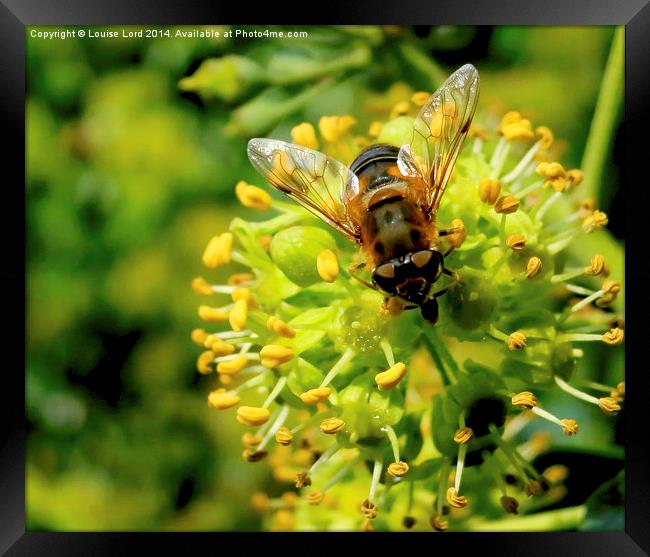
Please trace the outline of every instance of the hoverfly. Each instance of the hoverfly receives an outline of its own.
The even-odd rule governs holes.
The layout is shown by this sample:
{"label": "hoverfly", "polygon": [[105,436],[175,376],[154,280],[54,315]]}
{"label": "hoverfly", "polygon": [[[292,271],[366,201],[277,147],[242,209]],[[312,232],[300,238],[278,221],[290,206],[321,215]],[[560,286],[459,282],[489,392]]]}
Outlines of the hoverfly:
{"label": "hoverfly", "polygon": [[[249,141],[247,151],[252,165],[275,187],[289,196],[363,248],[366,262],[350,268],[350,273],[363,283],[386,294],[386,305],[395,302],[403,309],[419,308],[425,320],[435,324],[438,317],[437,298],[448,289],[432,293],[434,283],[444,274],[453,278],[455,274],[444,267],[444,258],[454,247],[442,253],[440,237],[461,232],[463,228],[437,229],[436,213],[475,112],[479,91],[479,76],[474,66],[467,64],[454,72],[427,101],[415,119],[412,140],[400,148],[386,144],[374,144],[364,149],[348,167],[323,153],[277,140],[256,138]],[[372,284],[354,273],[365,266],[372,269]]]}

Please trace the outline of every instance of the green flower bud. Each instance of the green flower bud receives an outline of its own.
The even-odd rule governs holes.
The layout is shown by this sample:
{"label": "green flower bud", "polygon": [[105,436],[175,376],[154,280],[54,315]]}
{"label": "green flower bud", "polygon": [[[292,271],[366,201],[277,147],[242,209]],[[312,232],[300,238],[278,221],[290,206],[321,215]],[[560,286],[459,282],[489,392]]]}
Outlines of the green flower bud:
{"label": "green flower bud", "polygon": [[322,280],[318,273],[316,260],[319,254],[325,249],[336,250],[336,243],[333,237],[326,231],[320,228],[309,226],[294,226],[278,232],[273,238],[270,248],[271,257],[273,261],[292,282],[302,287],[307,287]]}
{"label": "green flower bud", "polygon": [[242,97],[256,85],[265,80],[265,74],[264,69],[251,59],[236,55],[228,55],[220,58],[213,58],[205,60],[193,74],[180,80],[178,85],[181,90],[196,92],[205,99],[217,98],[226,102],[232,102]]}
{"label": "green flower bud", "polygon": [[401,116],[389,121],[383,126],[380,134],[376,141],[380,143],[386,143],[399,146],[410,143],[413,135],[413,118],[406,116]]}

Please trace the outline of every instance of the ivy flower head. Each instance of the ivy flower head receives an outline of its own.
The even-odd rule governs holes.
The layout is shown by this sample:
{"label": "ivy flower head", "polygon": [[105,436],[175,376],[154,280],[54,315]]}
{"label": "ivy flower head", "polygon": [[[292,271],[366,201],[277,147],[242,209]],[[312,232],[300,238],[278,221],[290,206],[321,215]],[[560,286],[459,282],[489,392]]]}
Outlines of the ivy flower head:
{"label": "ivy flower head", "polygon": [[[197,371],[212,378],[207,404],[224,419],[237,419],[245,436],[243,458],[249,462],[268,461],[278,482],[285,483],[292,502],[257,494],[254,507],[266,515],[271,529],[435,529],[462,529],[476,512],[521,515],[534,510],[533,498],[552,504],[566,474],[540,472],[530,463],[546,446],[533,437],[522,443],[516,441],[534,419],[571,437],[579,434],[579,424],[572,416],[556,415],[544,405],[545,392],[552,390],[611,416],[622,410],[625,393],[623,380],[613,386],[584,381],[576,375],[577,363],[595,343],[617,351],[624,340],[623,322],[609,326],[623,287],[607,277],[610,265],[600,254],[571,252],[574,241],[608,224],[606,215],[586,202],[559,218],[551,218],[554,208],[569,206],[568,195],[580,186],[583,174],[556,161],[541,161],[554,141],[553,132],[513,111],[505,114],[498,126],[474,126],[437,212],[437,222],[453,226],[445,264],[456,276],[440,301],[439,324],[428,323],[419,313],[389,307],[382,294],[355,279],[353,269],[361,263],[354,246],[294,202],[272,198],[263,184],[236,183],[235,195],[245,207],[259,212],[260,219],[250,222],[238,217],[207,241],[203,262],[208,271],[227,266],[233,274],[224,284],[213,284],[206,278],[195,279],[193,289],[208,300],[197,311],[203,325],[191,334],[199,348]],[[353,115],[334,115],[293,127],[292,141],[349,163],[364,146],[376,142],[400,147],[411,141],[414,120],[428,94],[416,93],[410,101],[394,107],[386,121],[374,121],[364,137]]]}

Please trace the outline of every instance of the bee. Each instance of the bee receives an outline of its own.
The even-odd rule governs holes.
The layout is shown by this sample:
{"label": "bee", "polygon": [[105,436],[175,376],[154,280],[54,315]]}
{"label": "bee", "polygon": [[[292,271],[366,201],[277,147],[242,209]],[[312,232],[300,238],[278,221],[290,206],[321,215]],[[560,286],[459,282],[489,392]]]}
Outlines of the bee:
{"label": "bee", "polygon": [[[436,214],[476,109],[479,91],[479,76],[475,67],[468,63],[452,74],[426,102],[415,119],[411,142],[400,147],[386,144],[372,144],[361,152],[349,167],[320,152],[277,140],[257,138],[249,140],[247,151],[251,163],[270,184],[302,205],[362,248],[366,262],[350,267],[350,273],[361,282],[384,293],[386,308],[412,309],[419,308],[424,319],[434,325],[438,318],[438,297],[450,288],[434,291],[434,285],[443,274],[455,279],[455,274],[444,266],[444,257],[454,249],[452,245],[444,252],[440,239],[446,235],[462,233],[464,228],[438,229],[436,222]],[[356,274],[363,266],[371,270],[371,283]]]}

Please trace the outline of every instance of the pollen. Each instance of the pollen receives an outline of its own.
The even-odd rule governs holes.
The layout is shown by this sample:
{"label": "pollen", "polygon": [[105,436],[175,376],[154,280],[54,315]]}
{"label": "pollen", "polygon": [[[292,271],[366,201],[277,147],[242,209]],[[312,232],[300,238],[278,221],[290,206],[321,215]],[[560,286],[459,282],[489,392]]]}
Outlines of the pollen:
{"label": "pollen", "polygon": [[623,343],[624,339],[624,330],[618,327],[615,327],[603,335],[602,339],[605,344],[612,345],[619,345]]}
{"label": "pollen", "polygon": [[203,264],[209,268],[215,268],[219,266],[224,265],[230,262],[234,234],[227,232],[220,235],[214,236],[208,243],[204,251],[202,258]]}
{"label": "pollen", "polygon": [[205,296],[214,294],[212,288],[208,282],[204,278],[199,276],[193,279],[192,284],[192,289],[197,293],[201,295],[205,295]]}
{"label": "pollen", "polygon": [[335,281],[339,272],[339,263],[336,254],[331,250],[328,249],[321,251],[317,258],[317,271],[321,278],[326,282],[331,283]]}
{"label": "pollen", "polygon": [[256,186],[251,185],[244,181],[239,181],[235,187],[235,192],[237,197],[241,204],[248,208],[263,211],[268,210],[271,206],[272,198],[266,191]]}
{"label": "pollen", "polygon": [[239,299],[235,304],[233,308],[229,314],[229,321],[231,326],[234,331],[239,332],[245,329],[247,320],[248,305],[246,299]]}
{"label": "pollen", "polygon": [[243,461],[252,462],[258,462],[266,457],[268,453],[264,450],[260,451],[256,451],[251,449],[245,449],[242,454]]}
{"label": "pollen", "polygon": [[512,351],[516,350],[520,350],[526,347],[527,337],[522,331],[517,331],[510,334],[508,338],[507,343],[508,349]]}
{"label": "pollen", "polygon": [[236,415],[237,421],[242,424],[250,426],[257,426],[262,425],[267,422],[270,416],[269,410],[265,408],[246,406],[242,406],[238,408]]}
{"label": "pollen", "polygon": [[319,130],[324,139],[329,142],[335,142],[347,133],[358,122],[354,117],[347,115],[339,115],[337,116],[323,116],[319,121]]}
{"label": "pollen", "polygon": [[542,266],[542,262],[539,257],[533,256],[528,259],[526,267],[526,276],[529,280],[535,277],[541,272]]}
{"label": "pollen", "polygon": [[510,234],[506,240],[506,243],[508,247],[515,251],[520,251],[524,249],[526,245],[526,238],[521,234]]}
{"label": "pollen", "polygon": [[253,281],[255,277],[250,273],[235,273],[229,277],[227,283],[231,286],[243,286]]}
{"label": "pollen", "polygon": [[448,530],[449,525],[448,521],[441,519],[437,514],[433,514],[430,518],[429,522],[432,527],[437,531],[442,532]]}
{"label": "pollen", "polygon": [[409,471],[409,467],[407,463],[402,461],[397,461],[399,462],[394,462],[389,465],[387,469],[388,474],[394,477],[402,477],[406,475]]}
{"label": "pollen", "polygon": [[236,350],[235,346],[211,335],[207,341],[206,339],[206,348],[209,348],[214,354],[217,357],[227,356],[233,354]]}
{"label": "pollen", "polygon": [[261,436],[257,434],[253,434],[249,432],[245,432],[242,437],[242,443],[245,448],[253,448],[259,445],[263,440]]}
{"label": "pollen", "polygon": [[517,514],[518,510],[519,502],[513,497],[505,495],[500,498],[500,502],[502,507],[505,511],[510,514]]}
{"label": "pollen", "polygon": [[498,198],[501,190],[501,185],[498,179],[484,178],[480,180],[478,188],[479,197],[482,202],[490,205],[494,205]]}
{"label": "pollen", "polygon": [[239,404],[241,398],[235,393],[221,388],[210,392],[208,396],[208,405],[212,408],[223,410],[231,408]]}
{"label": "pollen", "polygon": [[390,390],[397,386],[406,374],[407,371],[405,363],[398,362],[386,371],[380,373],[375,376],[375,381],[380,390]]}
{"label": "pollen", "polygon": [[502,214],[510,214],[516,212],[519,208],[519,199],[511,195],[501,196],[496,202],[495,205],[495,212]]}
{"label": "pollen", "polygon": [[303,487],[307,487],[311,485],[311,479],[308,474],[309,473],[303,472],[302,472],[297,474],[295,482],[295,486],[299,489]]}
{"label": "pollen", "polygon": [[333,417],[325,420],[320,424],[320,428],[323,433],[332,435],[337,433],[342,430],[345,426],[345,422],[339,418]]}
{"label": "pollen", "polygon": [[275,435],[275,439],[278,444],[286,446],[292,443],[293,437],[293,433],[286,426],[282,426],[276,431]]}
{"label": "pollen", "polygon": [[212,351],[208,350],[201,353],[197,359],[196,367],[200,374],[208,374],[213,371],[212,366],[215,357]]}
{"label": "pollen", "polygon": [[361,505],[360,509],[363,515],[368,519],[372,519],[376,518],[378,511],[376,505],[366,499]]}
{"label": "pollen", "polygon": [[511,402],[513,406],[525,409],[532,409],[538,405],[537,399],[533,393],[527,391],[523,391],[511,397]]}
{"label": "pollen", "polygon": [[252,302],[252,294],[249,288],[241,287],[235,287],[233,290],[231,295],[233,302],[237,302],[240,300],[244,300],[247,302]]}
{"label": "pollen", "polygon": [[446,497],[448,504],[454,508],[462,508],[466,507],[468,502],[466,497],[458,495],[454,487],[450,487],[446,493]]}
{"label": "pollen", "polygon": [[315,150],[319,149],[319,143],[317,139],[314,127],[309,123],[304,122],[296,126],[291,129],[291,135],[293,143],[307,148]]}
{"label": "pollen", "polygon": [[531,121],[523,118],[508,124],[507,126],[501,128],[502,135],[508,140],[517,140],[521,139],[525,140],[534,138],[532,127]]}
{"label": "pollen", "polygon": [[584,175],[582,171],[578,169],[572,169],[567,172],[567,179],[570,183],[572,187],[579,185],[584,180]]}
{"label": "pollen", "polygon": [[315,405],[321,402],[325,402],[331,394],[331,389],[328,387],[318,387],[320,388],[311,389],[305,392],[300,395],[300,399],[306,404]]}

